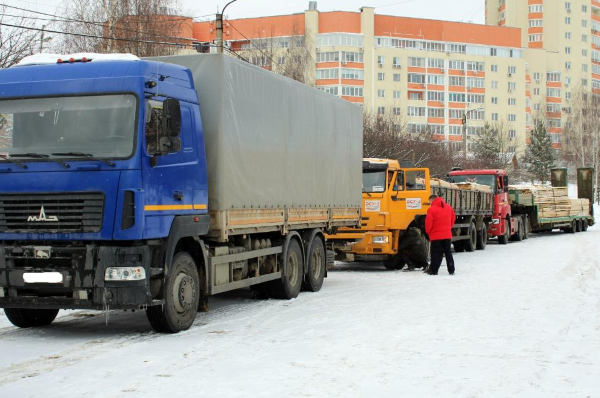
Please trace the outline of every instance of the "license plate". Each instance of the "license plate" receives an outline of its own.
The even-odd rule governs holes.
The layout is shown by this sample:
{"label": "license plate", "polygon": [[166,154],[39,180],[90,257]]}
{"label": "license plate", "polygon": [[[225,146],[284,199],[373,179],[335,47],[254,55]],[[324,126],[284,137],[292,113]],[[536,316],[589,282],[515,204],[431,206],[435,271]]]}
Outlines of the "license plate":
{"label": "license plate", "polygon": [[63,283],[63,277],[62,273],[56,272],[43,272],[41,273],[24,273],[23,278],[25,283]]}

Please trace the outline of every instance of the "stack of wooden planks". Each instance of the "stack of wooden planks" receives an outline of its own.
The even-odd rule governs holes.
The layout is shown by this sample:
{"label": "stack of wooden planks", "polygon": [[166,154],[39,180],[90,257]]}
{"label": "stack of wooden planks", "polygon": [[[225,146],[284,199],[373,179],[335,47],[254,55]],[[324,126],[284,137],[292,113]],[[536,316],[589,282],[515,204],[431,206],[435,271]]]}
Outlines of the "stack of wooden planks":
{"label": "stack of wooden planks", "polygon": [[571,207],[570,214],[572,216],[585,216],[589,215],[589,199],[570,199],[570,203]]}
{"label": "stack of wooden planks", "polygon": [[565,187],[554,187],[538,185],[513,185],[508,188],[519,192],[519,203],[531,203],[538,206],[538,210],[540,218],[550,218],[567,217],[573,215],[580,215],[579,213],[583,205],[578,203],[575,205],[577,214],[573,214],[572,206],[573,200],[568,197],[568,189]]}
{"label": "stack of wooden planks", "polygon": [[459,189],[466,190],[483,192],[490,193],[492,192],[491,187],[482,184],[474,183],[462,182],[464,183],[457,183],[455,184]]}
{"label": "stack of wooden planks", "polygon": [[451,183],[447,181],[437,178],[432,178],[430,181],[431,188],[432,187],[437,187],[454,188],[456,189],[457,188],[456,184]]}

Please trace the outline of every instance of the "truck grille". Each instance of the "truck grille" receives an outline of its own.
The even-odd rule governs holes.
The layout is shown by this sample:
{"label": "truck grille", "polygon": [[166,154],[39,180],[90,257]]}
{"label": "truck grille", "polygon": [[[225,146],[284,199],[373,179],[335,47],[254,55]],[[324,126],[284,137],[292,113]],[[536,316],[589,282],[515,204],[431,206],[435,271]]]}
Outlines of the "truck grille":
{"label": "truck grille", "polygon": [[95,192],[57,194],[53,193],[39,194],[0,194],[0,231],[13,233],[22,232],[47,232],[51,233],[64,232],[78,232],[83,233],[100,232],[102,225],[104,198],[103,193]]}

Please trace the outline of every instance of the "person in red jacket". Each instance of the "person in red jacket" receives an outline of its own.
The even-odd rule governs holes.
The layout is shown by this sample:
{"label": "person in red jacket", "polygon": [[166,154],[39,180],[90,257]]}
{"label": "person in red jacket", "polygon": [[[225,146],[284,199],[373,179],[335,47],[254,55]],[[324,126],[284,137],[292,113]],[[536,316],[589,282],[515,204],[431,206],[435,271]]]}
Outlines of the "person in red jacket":
{"label": "person in red jacket", "polygon": [[430,208],[428,209],[425,221],[425,229],[431,243],[431,263],[426,272],[431,275],[437,275],[442,259],[445,254],[447,267],[450,275],[453,275],[455,271],[454,260],[451,252],[452,228],[456,219],[455,213],[451,206],[446,203],[442,198],[432,194],[429,198]]}

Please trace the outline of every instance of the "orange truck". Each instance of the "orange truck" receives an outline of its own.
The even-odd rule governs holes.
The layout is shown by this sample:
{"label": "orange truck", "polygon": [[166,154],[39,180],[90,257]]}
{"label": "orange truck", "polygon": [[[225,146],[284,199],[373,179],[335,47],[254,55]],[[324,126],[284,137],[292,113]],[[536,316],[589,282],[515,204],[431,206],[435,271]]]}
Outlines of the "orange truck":
{"label": "orange truck", "polygon": [[407,263],[409,267],[422,267],[426,265],[429,244],[425,238],[424,223],[425,215],[430,205],[428,198],[432,193],[440,196],[455,209],[457,216],[452,238],[454,246],[469,251],[484,249],[487,242],[487,227],[493,215],[493,193],[462,186],[458,186],[437,180],[431,180],[429,168],[416,168],[397,160],[367,158],[363,159],[362,218],[360,226],[339,228],[335,234],[327,236],[328,248],[336,253],[336,259],[342,261],[382,261],[387,269],[402,269]]}

